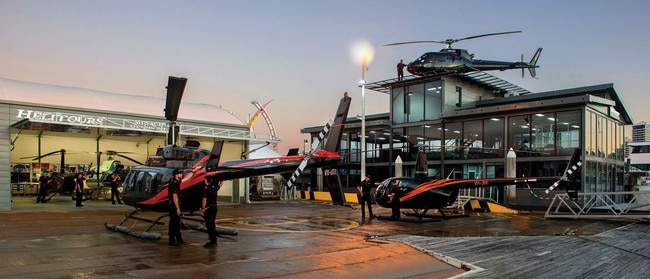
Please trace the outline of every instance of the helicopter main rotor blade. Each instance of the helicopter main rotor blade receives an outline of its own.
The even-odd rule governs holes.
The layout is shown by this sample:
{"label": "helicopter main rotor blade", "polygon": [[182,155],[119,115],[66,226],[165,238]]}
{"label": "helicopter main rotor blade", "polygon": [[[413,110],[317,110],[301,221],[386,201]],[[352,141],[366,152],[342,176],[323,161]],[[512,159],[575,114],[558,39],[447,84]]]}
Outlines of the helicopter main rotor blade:
{"label": "helicopter main rotor blade", "polygon": [[482,37],[499,35],[515,33],[520,33],[523,31],[510,31],[506,32],[502,32],[486,34],[472,36],[459,39],[449,39],[444,42],[449,42],[454,43],[459,41],[464,40],[472,39]]}
{"label": "helicopter main rotor blade", "polygon": [[382,46],[390,46],[407,44],[422,43],[435,43],[446,44],[448,48],[451,48],[451,45],[459,41],[477,38],[489,36],[501,35],[515,33],[519,33],[523,31],[510,31],[506,32],[490,33],[488,34],[476,35],[458,39],[447,39],[443,41],[415,41],[405,42],[386,44]]}
{"label": "helicopter main rotor blade", "polygon": [[410,42],[406,42],[394,43],[381,45],[384,46],[389,46],[402,45],[406,44],[423,43],[445,43],[445,41],[408,41]]}
{"label": "helicopter main rotor blade", "polygon": [[144,164],[134,159],[124,155],[118,154],[115,155],[129,160],[139,165],[144,165]]}
{"label": "helicopter main rotor blade", "polygon": [[133,152],[123,152],[112,150],[107,150],[106,153],[106,155],[110,156],[114,156],[120,154],[136,154]]}
{"label": "helicopter main rotor blade", "polygon": [[52,155],[59,153],[65,153],[65,149],[60,149],[62,150],[59,150],[51,152],[38,156],[33,156],[23,157],[19,159],[29,159],[36,160]]}
{"label": "helicopter main rotor blade", "polygon": [[187,78],[183,78],[171,76],[169,76],[168,81],[166,101],[166,105],[164,110],[166,119],[170,121],[176,121],[177,119],[179,109],[184,90],[187,82]]}

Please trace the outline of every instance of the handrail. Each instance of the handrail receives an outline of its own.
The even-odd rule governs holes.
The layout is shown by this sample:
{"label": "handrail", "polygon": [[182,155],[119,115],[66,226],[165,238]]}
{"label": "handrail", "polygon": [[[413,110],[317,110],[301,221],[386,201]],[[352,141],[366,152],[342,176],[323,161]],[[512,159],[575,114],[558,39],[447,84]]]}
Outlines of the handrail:
{"label": "handrail", "polygon": [[578,199],[571,199],[566,193],[560,194],[556,194],[549,206],[545,214],[545,218],[598,219],[650,219],[650,191],[625,191],[621,192],[606,192],[578,193]]}

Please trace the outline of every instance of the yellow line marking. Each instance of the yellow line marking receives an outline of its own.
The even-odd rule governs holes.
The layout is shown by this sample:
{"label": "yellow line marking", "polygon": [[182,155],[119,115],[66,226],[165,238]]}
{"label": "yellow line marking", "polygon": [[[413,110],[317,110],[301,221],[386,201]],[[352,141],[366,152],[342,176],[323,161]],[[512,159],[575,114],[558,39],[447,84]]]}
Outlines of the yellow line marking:
{"label": "yellow line marking", "polygon": [[[259,232],[275,232],[298,233],[309,233],[341,231],[353,229],[359,227],[359,223],[355,221],[345,219],[324,217],[320,218],[307,218],[303,219],[299,218],[283,218],[271,217],[267,218],[261,217],[246,217],[238,218],[225,218],[216,220],[217,227],[226,229],[252,231]],[[302,224],[309,226],[315,226],[322,227],[327,226],[334,227],[330,229],[304,228],[293,230],[280,228],[284,226],[291,226],[300,225]],[[289,221],[274,222],[272,220],[287,220]],[[334,226],[326,223],[336,224]],[[263,228],[267,226],[267,230]]]}

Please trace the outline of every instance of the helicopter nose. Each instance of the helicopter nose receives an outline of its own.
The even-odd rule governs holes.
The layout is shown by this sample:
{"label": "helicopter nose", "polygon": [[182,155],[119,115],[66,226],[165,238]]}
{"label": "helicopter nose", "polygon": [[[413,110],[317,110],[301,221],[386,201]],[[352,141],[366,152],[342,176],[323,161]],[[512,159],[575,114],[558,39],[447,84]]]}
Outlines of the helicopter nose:
{"label": "helicopter nose", "polygon": [[423,66],[419,63],[413,63],[408,65],[407,67],[407,71],[412,74],[415,75],[419,76],[423,75]]}

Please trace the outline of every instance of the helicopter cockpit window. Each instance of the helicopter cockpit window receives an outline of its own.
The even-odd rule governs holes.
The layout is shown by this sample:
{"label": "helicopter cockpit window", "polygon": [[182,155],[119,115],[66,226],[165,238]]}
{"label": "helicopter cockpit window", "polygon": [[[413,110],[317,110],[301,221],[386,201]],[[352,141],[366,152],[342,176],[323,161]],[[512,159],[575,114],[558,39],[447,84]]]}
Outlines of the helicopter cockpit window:
{"label": "helicopter cockpit window", "polygon": [[133,191],[134,189],[134,185],[133,181],[137,176],[137,172],[133,171],[131,171],[127,176],[124,181],[123,185],[125,185],[127,191]]}
{"label": "helicopter cockpit window", "polygon": [[413,179],[403,179],[401,180],[400,180],[398,185],[400,186],[413,188],[419,185],[421,182],[417,180]]}
{"label": "helicopter cockpit window", "polygon": [[148,192],[153,194],[157,193],[158,189],[159,181],[158,177],[159,173],[153,172],[148,172],[147,178]]}
{"label": "helicopter cockpit window", "polygon": [[146,174],[146,172],[141,172],[137,174],[137,177],[135,183],[135,190],[138,192],[143,192],[143,191],[145,188],[145,180],[144,178]]}
{"label": "helicopter cockpit window", "polygon": [[142,184],[143,188],[140,190],[144,191],[145,190],[150,193],[154,193],[151,190],[151,183],[153,182],[153,178],[155,174],[156,173],[149,172],[145,172],[142,178]]}

